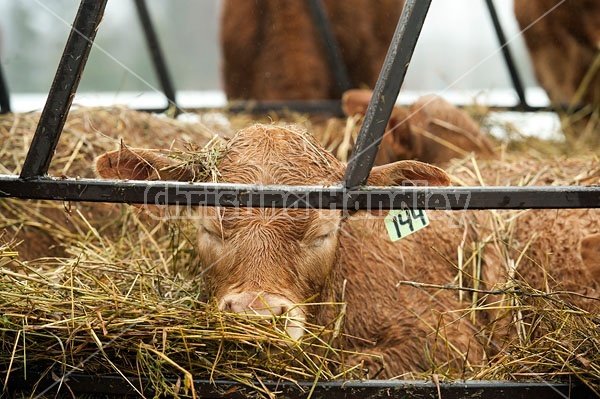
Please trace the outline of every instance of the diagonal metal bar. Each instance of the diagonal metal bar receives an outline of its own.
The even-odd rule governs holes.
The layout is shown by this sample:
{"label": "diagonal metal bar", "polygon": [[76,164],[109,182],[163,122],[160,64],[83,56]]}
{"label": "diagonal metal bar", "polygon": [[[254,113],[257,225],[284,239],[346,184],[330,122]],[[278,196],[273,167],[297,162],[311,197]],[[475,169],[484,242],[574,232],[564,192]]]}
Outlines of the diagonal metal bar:
{"label": "diagonal metal bar", "polygon": [[529,108],[526,98],[523,84],[510,50],[495,7],[492,0],[485,0],[493,25],[495,31],[501,48],[504,60],[510,76],[511,81],[519,99],[519,105],[517,108],[520,110],[528,110]]}
{"label": "diagonal metal bar", "polygon": [[331,28],[331,25],[326,13],[324,5],[322,0],[307,0],[318,30],[323,41],[325,48],[334,77],[337,89],[340,95],[344,92],[352,88],[352,84],[348,75],[347,69],[340,50],[337,40]]}
{"label": "diagonal metal bar", "polygon": [[168,101],[167,109],[172,105],[176,105],[176,95],[173,83],[164,58],[154,26],[151,20],[147,5],[145,0],[135,0],[136,9],[145,35],[146,41],[161,88]]}
{"label": "diagonal metal bar", "polygon": [[[252,101],[229,101],[224,110],[229,113],[250,113],[254,114],[277,113],[283,113],[291,111],[302,113],[319,114],[325,114],[334,116],[343,117],[344,115],[341,105],[341,101],[337,100],[288,100],[266,101]],[[207,107],[206,110],[214,110],[214,107]]]}
{"label": "diagonal metal bar", "polygon": [[107,0],[82,0],[60,61],[44,108],[21,172],[21,178],[29,179],[46,174],[65,122],[94,40],[99,25],[103,16]]}
{"label": "diagonal metal bar", "polygon": [[11,112],[10,100],[9,95],[8,88],[1,64],[0,65],[0,114],[7,113]]}
{"label": "diagonal metal bar", "polygon": [[432,0],[407,0],[404,7],[380,74],[374,90],[373,96],[368,107],[343,180],[343,186],[350,188],[355,188],[365,183],[371,169],[393,107],[398,95],[430,5]]}

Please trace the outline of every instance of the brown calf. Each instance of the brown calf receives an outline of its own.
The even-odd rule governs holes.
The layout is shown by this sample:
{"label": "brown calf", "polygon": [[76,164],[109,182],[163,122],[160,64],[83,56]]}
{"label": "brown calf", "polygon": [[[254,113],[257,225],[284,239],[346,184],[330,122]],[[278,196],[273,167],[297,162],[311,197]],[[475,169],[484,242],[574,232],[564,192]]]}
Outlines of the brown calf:
{"label": "brown calf", "polygon": [[[485,158],[492,157],[493,153],[492,145],[479,128],[476,122],[466,113],[442,98],[433,95],[421,97],[408,108],[398,106],[394,107],[374,163],[380,165],[406,159],[414,159],[429,163],[440,164],[448,161],[453,158],[462,158],[471,153],[476,153],[479,158]],[[348,116],[359,114],[364,115],[372,95],[371,90],[350,90],[343,94],[342,103],[344,113]]]}
{"label": "brown calf", "polygon": [[[322,39],[319,35],[306,0],[283,1],[277,0],[262,0],[252,1],[224,0],[221,18],[221,28],[222,68],[225,92],[229,99],[251,99],[270,100],[293,99],[338,99],[339,95]],[[324,5],[353,85],[373,87],[376,81],[403,6],[403,0],[323,0]]]}
{"label": "brown calf", "polygon": [[[569,104],[574,100],[586,104],[595,104],[596,107],[600,106],[600,68],[598,64],[600,53],[600,3],[596,0],[514,0],[514,11],[530,53],[536,75],[541,86],[545,89],[554,104]],[[575,99],[576,93],[582,84],[585,86],[582,97]],[[595,72],[591,69],[596,59]],[[589,81],[584,82],[587,73]]]}
{"label": "brown calf", "polygon": [[[458,273],[454,257],[461,247],[472,248],[471,242],[483,242],[484,275],[476,280],[490,279],[490,288],[502,283],[508,272],[501,268],[500,255],[515,248],[499,248],[505,238],[491,239],[489,230],[472,228],[482,215],[475,212],[461,216],[440,211],[430,212],[432,225],[395,243],[391,242],[378,212],[362,211],[344,219],[338,210],[275,209],[200,207],[198,250],[205,274],[221,310],[267,317],[287,315],[287,331],[294,339],[302,336],[306,321],[326,324],[332,320],[334,310],[323,302],[347,302],[343,348],[381,356],[385,368],[379,377],[394,377],[406,372],[427,370],[443,364],[459,368],[481,363],[485,352],[479,342],[480,329],[459,311],[469,305],[460,302],[457,292],[443,289],[427,290],[397,283],[405,281],[442,285],[454,283]],[[321,148],[311,136],[293,127],[256,125],[242,130],[229,143],[218,170],[221,182],[240,183],[309,185],[339,185],[346,166]],[[589,250],[584,261],[578,253],[577,242],[593,233],[600,234],[600,219],[597,211],[585,210],[559,221],[556,211],[548,219],[539,213],[526,218],[524,229],[509,234],[516,240],[527,244],[533,256],[518,263],[519,271],[539,285],[550,284],[546,275],[538,276],[536,270],[547,265],[553,254],[560,253],[560,261],[571,262],[565,276],[588,283],[587,294],[592,294],[599,276],[591,274],[588,264],[598,264],[597,254]],[[182,176],[175,160],[160,153],[143,150],[121,150],[102,155],[96,162],[97,172],[105,178],[157,178],[156,168],[162,179],[178,179]],[[367,184],[380,186],[410,184],[448,185],[450,177],[439,168],[415,161],[402,161],[373,168]],[[569,234],[560,234],[564,239],[541,240],[532,236],[535,226],[543,226],[542,235],[569,228]],[[362,362],[374,374],[380,367],[374,357],[356,356],[345,359],[350,365]],[[523,258],[522,254],[515,250],[514,259]]]}

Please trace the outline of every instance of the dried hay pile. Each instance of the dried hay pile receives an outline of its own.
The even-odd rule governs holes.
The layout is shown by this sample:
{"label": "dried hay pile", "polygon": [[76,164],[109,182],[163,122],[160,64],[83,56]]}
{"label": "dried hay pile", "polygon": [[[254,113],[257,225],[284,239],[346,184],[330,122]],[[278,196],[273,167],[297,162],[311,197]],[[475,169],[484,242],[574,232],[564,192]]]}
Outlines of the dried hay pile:
{"label": "dried hay pile", "polygon": [[[270,395],[260,381],[317,381],[362,377],[361,369],[348,369],[343,362],[345,352],[335,349],[325,337],[338,328],[337,319],[327,326],[311,326],[312,336],[299,344],[269,325],[218,312],[214,303],[209,302],[201,279],[195,278],[198,268],[194,251],[195,230],[191,220],[156,221],[128,206],[105,204],[67,204],[45,201],[0,200],[0,332],[2,336],[0,359],[1,380],[30,371],[60,376],[76,372],[141,376],[160,395],[193,395],[193,378],[230,379],[252,388],[260,395]],[[508,351],[466,377],[460,369],[443,377],[451,378],[551,380],[573,375],[600,392],[600,337],[598,316],[571,306],[550,294],[514,284],[501,292],[510,304],[505,311],[523,315],[518,321],[519,334]],[[71,112],[51,167],[51,175],[93,177],[93,159],[104,152],[118,148],[122,140],[131,147],[187,149],[214,142],[213,130],[229,134],[252,121],[248,117],[235,116],[228,123],[209,115],[201,116],[202,124],[191,124],[118,108],[104,109],[79,109]],[[37,114],[0,116],[0,173],[18,173],[38,119]],[[342,158],[357,131],[356,119],[314,122],[298,115],[292,120],[314,130],[330,148],[342,148],[339,154]],[[600,161],[590,157],[557,163],[570,166],[545,171],[573,184],[571,172],[585,167],[588,184],[600,181]],[[464,160],[449,167],[458,177],[478,174],[477,164]],[[540,184],[541,173],[532,164],[515,172],[526,177],[520,184]],[[332,134],[336,129],[345,131],[343,137]],[[140,381],[135,390],[147,388]],[[432,378],[430,372],[417,378]],[[66,382],[57,377],[57,387]]]}
{"label": "dried hay pile", "polygon": [[[3,247],[1,266],[2,276],[0,287],[2,295],[2,369],[12,374],[25,373],[24,369],[67,377],[74,372],[146,377],[155,392],[169,395],[190,394],[194,378],[229,379],[262,391],[257,379],[295,380],[330,379],[342,378],[346,374],[334,375],[328,366],[332,361],[315,354],[314,347],[322,347],[326,354],[330,345],[315,338],[309,347],[295,345],[285,334],[259,322],[239,319],[233,315],[218,313],[213,303],[207,303],[202,286],[195,280],[165,272],[152,251],[132,252],[123,257],[118,254],[96,254],[93,249],[80,251],[79,257],[41,260],[27,263],[11,260],[12,254]],[[170,377],[180,378],[180,382],[173,384],[165,380]],[[148,388],[144,383],[135,389]],[[320,334],[319,328],[314,327],[315,334]],[[158,242],[166,248],[170,244]]]}
{"label": "dried hay pile", "polygon": [[[192,378],[227,379],[237,381],[267,395],[267,391],[257,380],[328,380],[361,376],[359,371],[345,368],[340,362],[344,355],[319,337],[336,325],[311,327],[315,336],[300,346],[283,332],[263,323],[217,312],[215,304],[209,302],[201,280],[192,278],[197,272],[194,248],[196,231],[191,220],[162,221],[154,220],[132,207],[112,204],[66,203],[1,199],[0,205],[0,302],[2,345],[0,352],[0,377],[4,383],[11,376],[34,372],[65,376],[78,372],[146,377],[157,394],[175,395],[192,394]],[[189,149],[218,144],[211,130],[225,130],[217,118],[212,128],[204,117],[203,124],[191,124],[119,108],[105,109],[78,109],[71,111],[49,173],[55,176],[95,177],[92,166],[96,156],[125,144],[134,147],[174,149],[190,162],[198,161]],[[11,174],[19,173],[39,115],[0,116],[0,173]],[[181,378],[176,384],[167,382],[168,377]]]}
{"label": "dried hay pile", "polygon": [[[574,275],[569,282],[553,280],[553,276],[545,276],[544,287],[533,287],[524,281],[532,277],[521,274],[522,263],[528,262],[529,246],[534,240],[548,240],[556,242],[569,242],[568,238],[561,241],[555,234],[577,234],[567,228],[570,217],[596,218],[594,225],[598,225],[598,210],[584,210],[572,215],[573,210],[501,210],[481,212],[469,221],[473,230],[479,233],[476,240],[469,242],[471,249],[463,248],[463,263],[458,265],[469,277],[482,275],[480,269],[484,248],[492,243],[501,246],[492,250],[503,255],[497,260],[508,275],[515,277],[492,289],[465,289],[465,294],[471,292],[472,309],[495,311],[498,316],[509,315],[510,325],[503,326],[501,321],[495,327],[501,337],[504,329],[512,329],[511,340],[502,343],[503,351],[470,377],[474,379],[499,380],[552,380],[576,376],[600,396],[600,298],[586,295],[584,291],[595,283]],[[454,185],[513,186],[538,186],[600,185],[600,159],[594,154],[572,158],[558,157],[538,158],[538,149],[526,157],[521,153],[503,154],[500,162],[494,160],[476,161],[472,158],[453,161],[446,169],[452,176]],[[537,219],[543,212],[551,215],[548,221],[537,225],[538,230],[524,231],[523,226],[536,225]],[[550,264],[539,264],[534,269],[553,270]],[[557,267],[569,269],[569,263],[565,262]],[[554,262],[568,259],[556,255]]]}

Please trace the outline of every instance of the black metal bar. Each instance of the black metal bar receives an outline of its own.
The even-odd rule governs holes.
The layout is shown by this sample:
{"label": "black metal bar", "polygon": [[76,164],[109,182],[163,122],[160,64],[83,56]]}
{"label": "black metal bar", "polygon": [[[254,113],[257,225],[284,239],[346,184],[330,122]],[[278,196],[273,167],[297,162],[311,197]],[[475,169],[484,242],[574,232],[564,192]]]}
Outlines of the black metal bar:
{"label": "black metal bar", "polygon": [[526,97],[523,85],[515,64],[508,44],[496,10],[492,0],[485,0],[493,25],[495,31],[502,51],[503,57],[509,73],[511,81],[519,99],[519,104],[517,109],[524,110],[528,110],[529,106],[527,103]]}
{"label": "black metal bar", "polygon": [[175,105],[175,113],[178,112],[177,107],[175,89],[164,58],[154,26],[152,23],[145,0],[135,0],[135,3],[139,18],[145,35],[146,41],[161,88],[168,101],[167,109],[170,105]]}
{"label": "black metal bar", "polygon": [[46,174],[65,122],[94,40],[99,25],[102,19],[107,0],[82,0],[60,61],[45,105],[21,172],[21,178],[28,179]]}
{"label": "black metal bar", "polygon": [[343,180],[343,186],[352,188],[357,187],[365,183],[371,169],[393,107],[397,98],[415,47],[432,0],[407,0],[404,7],[385,60],[383,67],[376,84],[371,101],[368,107]]}
{"label": "black metal bar", "polygon": [[352,83],[350,80],[345,63],[342,56],[336,37],[332,31],[330,22],[325,10],[322,0],[308,0],[312,15],[324,44],[329,63],[335,79],[339,97],[346,91],[352,88]]}
{"label": "black metal bar", "polygon": [[1,63],[0,64],[0,114],[2,114],[11,112],[10,100],[8,88]]}
{"label": "black metal bar", "polygon": [[[264,114],[284,114],[287,112],[292,112],[316,114],[320,113],[340,117],[344,116],[340,101],[334,100],[309,100],[305,101],[285,100],[280,101],[270,101],[266,102],[258,101],[239,101],[233,102],[224,107],[218,106],[180,107],[181,112],[206,112],[217,111],[233,113],[246,113],[259,115]],[[485,105],[489,111],[500,112],[514,111],[515,112],[552,112],[561,111],[565,112],[570,109],[568,105],[548,106],[534,106],[528,105],[526,110],[519,106],[493,105]],[[145,112],[163,112],[164,108],[137,108],[134,110]],[[454,104],[460,108],[467,106],[467,104]],[[399,103],[399,105],[409,106],[411,103]]]}
{"label": "black metal bar", "polygon": [[[507,398],[516,399],[543,398],[547,399],[582,398],[590,398],[594,396],[593,392],[582,383],[546,382],[477,381],[443,382],[437,384],[430,381],[410,380],[380,380],[319,382],[315,385],[311,382],[281,382],[255,381],[253,386],[243,385],[237,382],[228,380],[217,380],[213,381],[196,379],[193,383],[196,395],[203,398],[219,398],[242,399],[254,395],[265,388],[272,392],[279,392],[278,397],[292,398],[304,398],[312,390],[312,398],[319,399],[396,397],[401,398],[407,397],[419,399],[441,397],[447,399],[471,398],[494,399]],[[38,376],[30,372],[26,382],[19,376],[12,376],[8,383],[8,394],[15,394],[24,388],[30,393],[32,387],[36,386],[36,393],[45,391],[45,394],[55,394],[61,389],[72,394],[112,395],[138,395],[133,386],[146,396],[151,397],[156,393],[147,379],[135,377],[125,379],[119,376],[99,376],[76,373],[71,374],[61,383],[56,381],[48,374],[40,380]],[[174,386],[177,380],[167,380]]]}
{"label": "black metal bar", "polygon": [[231,113],[240,113],[263,114],[274,112],[283,112],[290,111],[302,113],[312,113],[310,114],[321,113],[340,117],[344,115],[340,100],[283,100],[281,101],[233,101],[228,103],[224,110]]}
{"label": "black metal bar", "polygon": [[54,200],[128,203],[138,203],[151,205],[176,204],[183,206],[193,206],[197,205],[239,207],[254,206],[280,208],[307,208],[336,209],[350,211],[360,209],[401,209],[406,207],[425,209],[516,209],[531,208],[538,209],[561,208],[600,208],[600,187],[595,186],[461,187],[362,187],[352,190],[339,186],[324,187],[320,186],[265,186],[242,184],[191,183],[154,181],[121,181],[109,180],[40,178],[27,181],[11,175],[0,175],[0,198],[46,199]]}

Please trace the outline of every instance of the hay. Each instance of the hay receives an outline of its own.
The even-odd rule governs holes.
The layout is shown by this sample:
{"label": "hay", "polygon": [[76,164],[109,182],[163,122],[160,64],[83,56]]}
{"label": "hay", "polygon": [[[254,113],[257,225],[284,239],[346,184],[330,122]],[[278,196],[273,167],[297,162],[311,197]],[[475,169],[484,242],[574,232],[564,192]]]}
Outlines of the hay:
{"label": "hay", "polygon": [[[107,204],[65,204],[47,201],[0,200],[0,325],[0,369],[3,382],[27,369],[66,377],[71,372],[124,375],[146,377],[157,394],[194,396],[192,378],[229,379],[252,388],[258,395],[271,396],[261,381],[317,381],[364,377],[360,367],[349,368],[342,361],[349,353],[334,348],[332,337],[339,333],[340,316],[328,326],[308,326],[310,333],[300,342],[293,342],[280,328],[275,318],[267,323],[221,312],[210,302],[201,278],[193,278],[199,271],[194,250],[195,227],[189,219],[154,221],[131,207]],[[479,281],[481,257],[476,256],[484,241],[465,242],[460,289],[472,302],[464,302],[467,313],[497,307],[503,313],[520,315],[512,325],[521,333],[483,368],[473,368],[466,376],[463,370],[448,370],[444,378],[552,380],[575,376],[599,392],[600,370],[598,316],[568,304],[562,297],[520,283],[516,278],[491,292],[474,284],[468,289],[466,280]],[[92,164],[94,157],[123,145],[172,149],[173,156],[190,165],[217,163],[223,154],[215,130],[230,133],[257,120],[246,115],[231,116],[226,127],[207,116],[199,116],[205,124],[193,124],[118,108],[73,110],[67,122],[50,171],[54,175],[93,177]],[[487,184],[506,184],[509,176],[520,176],[520,184],[597,184],[600,180],[600,162],[593,158],[557,159],[551,183],[534,161],[513,162],[513,170],[497,170],[495,176],[482,176],[479,166],[468,159],[454,162],[449,167],[457,185],[477,181]],[[37,114],[0,117],[0,173],[18,173],[37,123]],[[337,148],[340,159],[347,153],[358,129],[357,119],[313,121],[305,116],[291,114],[281,120],[265,119],[274,123],[291,121],[313,130],[330,149]],[[498,232],[510,248],[510,226],[518,211],[492,213],[493,225],[509,227]],[[198,179],[216,179],[209,173]],[[485,297],[502,298],[485,303]],[[342,138],[333,131],[345,131]],[[431,378],[426,372],[417,378]],[[504,159],[517,157],[504,153]],[[136,383],[136,390],[146,388]],[[66,382],[58,378],[57,386]],[[174,384],[168,378],[180,379]]]}
{"label": "hay", "polygon": [[[291,340],[279,326],[281,320],[272,320],[267,323],[217,311],[215,304],[209,302],[201,279],[192,278],[198,271],[194,249],[195,227],[189,219],[155,221],[132,207],[109,204],[66,204],[49,201],[28,201],[4,199],[0,201],[0,332],[2,339],[0,361],[3,383],[12,375],[35,371],[68,377],[69,373],[113,374],[146,377],[157,394],[193,396],[192,378],[230,379],[269,397],[260,380],[317,381],[362,376],[361,370],[347,368],[340,362],[344,354],[329,344],[337,320],[329,326],[306,326],[310,332],[302,344]],[[215,179],[214,168],[222,155],[222,139],[209,128],[119,108],[109,109],[77,109],[70,114],[50,170],[51,175],[94,177],[92,166],[95,157],[120,146],[170,148],[172,156],[188,166],[203,165],[207,175],[198,175],[196,180]],[[1,156],[2,173],[18,173],[39,117],[36,113],[0,118]],[[172,377],[181,379],[181,383],[171,384],[166,381]]]}
{"label": "hay", "polygon": [[[464,280],[473,280],[471,285],[459,283],[457,289],[472,294],[470,307],[477,311],[495,313],[497,318],[490,323],[491,330],[490,339],[503,347],[500,353],[490,359],[489,363],[470,377],[476,379],[556,381],[571,377],[578,378],[600,396],[600,297],[581,294],[587,288],[593,289],[594,281],[588,281],[582,286],[581,275],[568,275],[570,265],[566,258],[556,257],[555,262],[562,260],[563,264],[554,265],[539,263],[528,258],[529,246],[535,240],[560,241],[553,233],[576,235],[574,231],[563,227],[553,231],[552,227],[560,225],[562,219],[588,217],[598,225],[598,212],[591,210],[587,216],[564,209],[560,218],[556,210],[477,211],[466,223],[479,234],[470,241],[466,239],[464,245],[459,251],[465,260],[457,269],[465,274]],[[547,185],[600,185],[600,159],[594,155],[572,158],[547,156],[539,160],[536,149],[524,157],[522,153],[504,153],[501,161],[492,160],[478,161],[472,158],[454,161],[447,168],[456,185],[511,185],[524,186]],[[477,286],[483,283],[481,265],[483,256],[498,262],[510,278],[488,289]],[[525,276],[520,272],[526,262],[532,262],[534,271]],[[538,219],[542,212],[554,214],[547,224],[541,224]],[[558,282],[545,273],[554,269],[560,268]],[[544,274],[542,278],[535,274],[538,270]],[[529,281],[535,282],[538,286],[532,286]],[[550,243],[547,248],[557,248]]]}
{"label": "hay", "polygon": [[[96,374],[113,374],[146,377],[155,391],[166,395],[191,394],[192,378],[228,379],[265,393],[256,379],[299,380],[340,378],[332,373],[331,361],[316,353],[336,350],[318,339],[323,328],[308,327],[316,335],[310,345],[311,351],[293,341],[283,332],[264,323],[217,311],[215,305],[203,299],[204,289],[197,280],[167,274],[145,254],[138,259],[110,259],[93,256],[93,252],[81,251],[79,256],[68,259],[48,259],[29,263],[11,261],[2,266],[0,289],[2,293],[2,352],[11,356],[3,356],[0,361],[7,374],[24,373],[24,367],[43,372],[53,372],[66,378],[74,371]],[[183,379],[180,392],[175,384],[166,383],[166,378],[174,376]]]}
{"label": "hay", "polygon": [[[65,256],[24,261],[18,260],[18,252],[8,245],[0,247],[0,333],[2,337],[0,369],[7,371],[1,377],[6,380],[12,375],[35,371],[59,375],[67,379],[71,372],[145,377],[157,394],[174,395],[193,395],[191,378],[226,379],[238,382],[268,396],[259,380],[323,380],[336,379],[343,375],[360,377],[359,370],[346,370],[338,361],[343,355],[320,337],[331,335],[331,327],[307,326],[313,337],[301,345],[291,340],[281,329],[271,328],[281,324],[275,318],[266,323],[216,311],[216,304],[209,302],[201,280],[189,277],[195,270],[195,254],[192,249],[195,233],[192,223],[187,221],[157,223],[148,228],[142,216],[132,209],[125,209],[117,224],[128,227],[113,242],[90,227],[63,243]],[[168,378],[181,378],[181,385],[166,382]],[[148,386],[136,386],[140,391]]]}
{"label": "hay", "polygon": [[517,310],[521,321],[521,332],[511,341],[506,343],[507,350],[493,359],[488,366],[472,377],[478,379],[507,380],[542,380],[547,381],[560,380],[574,376],[591,388],[596,394],[600,396],[600,317],[557,298],[555,294],[539,291],[515,279],[512,289],[506,293]]}

